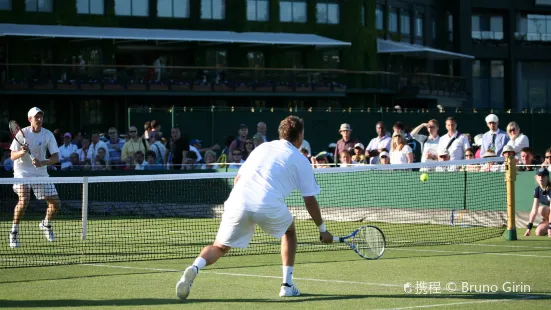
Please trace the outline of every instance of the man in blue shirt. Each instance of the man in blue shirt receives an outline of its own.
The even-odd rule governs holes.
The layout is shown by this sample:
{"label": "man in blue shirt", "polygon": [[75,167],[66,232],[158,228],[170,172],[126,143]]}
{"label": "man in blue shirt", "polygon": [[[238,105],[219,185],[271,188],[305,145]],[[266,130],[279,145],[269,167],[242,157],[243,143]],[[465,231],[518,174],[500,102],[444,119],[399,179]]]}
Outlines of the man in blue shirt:
{"label": "man in blue shirt", "polygon": [[496,154],[502,154],[503,147],[508,143],[509,137],[505,131],[499,129],[498,126],[499,120],[497,116],[492,113],[485,118],[489,131],[484,134],[482,140],[481,150],[480,152],[481,156],[487,151],[492,151]]}

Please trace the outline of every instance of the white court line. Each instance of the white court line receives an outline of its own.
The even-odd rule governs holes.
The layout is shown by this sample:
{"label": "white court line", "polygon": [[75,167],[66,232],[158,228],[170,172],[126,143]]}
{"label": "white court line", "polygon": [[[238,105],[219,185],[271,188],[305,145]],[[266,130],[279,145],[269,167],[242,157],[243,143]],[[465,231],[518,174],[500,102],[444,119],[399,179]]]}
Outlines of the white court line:
{"label": "white court line", "polygon": [[486,300],[481,301],[465,302],[460,302],[441,304],[424,305],[396,308],[388,308],[376,309],[379,310],[395,310],[414,309],[425,308],[442,307],[446,307],[458,305],[465,305],[483,303],[501,302],[519,300],[524,300],[524,298],[521,298],[517,299],[508,299]]}
{"label": "white court line", "polygon": [[544,255],[526,254],[508,253],[486,252],[475,252],[443,250],[434,250],[422,249],[394,248],[390,248],[386,250],[395,251],[400,251],[423,252],[445,253],[468,254],[478,254],[489,255],[504,256],[527,257],[550,258],[551,258],[551,255]]}
{"label": "white court line", "polygon": [[530,246],[512,245],[508,245],[488,244],[482,244],[470,243],[467,243],[463,244],[458,244],[456,245],[467,246],[471,246],[490,247],[495,247],[514,248],[518,248],[537,249],[546,249],[551,250],[551,247],[535,246]]}

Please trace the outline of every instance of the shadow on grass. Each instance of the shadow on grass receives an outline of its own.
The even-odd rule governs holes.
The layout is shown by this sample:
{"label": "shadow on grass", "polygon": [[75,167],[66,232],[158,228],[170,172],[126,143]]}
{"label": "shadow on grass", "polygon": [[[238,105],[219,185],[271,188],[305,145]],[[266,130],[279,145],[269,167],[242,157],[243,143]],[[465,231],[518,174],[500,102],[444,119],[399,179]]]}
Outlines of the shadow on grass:
{"label": "shadow on grass", "polygon": [[551,295],[541,295],[533,294],[529,295],[519,294],[443,294],[422,295],[408,294],[370,295],[341,295],[319,294],[304,294],[298,297],[274,299],[246,298],[218,298],[196,299],[189,299],[185,301],[181,301],[176,298],[171,299],[163,298],[114,299],[98,300],[82,300],[78,299],[58,300],[0,300],[0,307],[11,308],[29,308],[33,307],[44,308],[69,307],[82,307],[87,306],[91,307],[112,306],[148,306],[165,305],[187,303],[293,303],[297,303],[311,301],[334,301],[357,300],[376,298],[413,300],[420,299],[441,300],[450,299],[466,301],[501,300],[522,300],[526,299],[543,300],[551,300]]}
{"label": "shadow on grass", "polygon": [[180,273],[184,271],[170,271],[158,271],[142,272],[136,271],[138,272],[122,273],[105,274],[87,275],[79,275],[64,277],[45,278],[39,279],[14,280],[4,280],[0,281],[0,284],[28,283],[47,281],[69,280],[78,279],[89,279],[111,277],[124,276],[145,275],[149,274],[170,273]]}

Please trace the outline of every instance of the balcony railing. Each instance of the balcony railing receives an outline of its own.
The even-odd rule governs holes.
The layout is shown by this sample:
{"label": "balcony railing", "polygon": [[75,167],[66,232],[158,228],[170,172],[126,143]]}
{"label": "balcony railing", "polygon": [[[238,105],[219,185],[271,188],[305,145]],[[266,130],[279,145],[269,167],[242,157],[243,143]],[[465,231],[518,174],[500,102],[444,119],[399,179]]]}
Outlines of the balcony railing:
{"label": "balcony railing", "polygon": [[422,73],[414,74],[401,74],[385,72],[368,72],[337,70],[313,69],[224,68],[220,67],[185,67],[165,66],[161,67],[143,66],[98,66],[62,65],[0,64],[0,91],[11,91],[24,92],[57,90],[65,92],[100,91],[111,92],[115,91],[134,92],[140,91],[155,92],[170,92],[243,93],[251,92],[258,93],[331,93],[344,95],[345,92],[376,92],[433,95],[454,95],[464,93],[465,82],[463,78]]}

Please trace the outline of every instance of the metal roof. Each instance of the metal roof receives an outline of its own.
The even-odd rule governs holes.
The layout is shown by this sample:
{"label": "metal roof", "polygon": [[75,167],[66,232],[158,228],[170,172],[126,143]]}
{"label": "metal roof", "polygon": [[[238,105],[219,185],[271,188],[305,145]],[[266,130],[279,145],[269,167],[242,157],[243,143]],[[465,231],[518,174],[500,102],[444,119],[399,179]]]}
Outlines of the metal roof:
{"label": "metal roof", "polygon": [[377,45],[378,53],[387,53],[415,57],[423,58],[440,60],[463,59],[473,59],[476,57],[469,55],[456,53],[424,46],[402,42],[398,42],[380,39],[377,39]]}
{"label": "metal roof", "polygon": [[69,26],[53,25],[7,24],[0,24],[0,36],[11,36],[53,38],[98,39],[109,39],[159,41],[190,42],[233,43],[282,45],[314,46],[325,47],[337,47],[350,46],[351,43],[332,39],[313,34],[246,32],[241,33],[229,31],[181,30],[167,29],[150,29],[128,28],[100,27]]}

